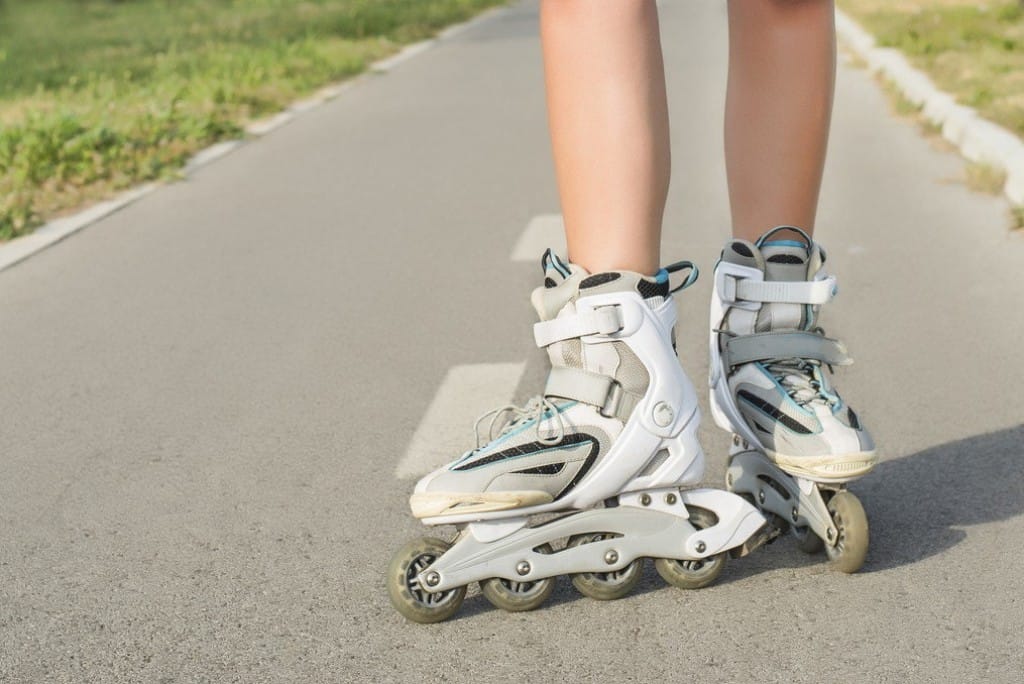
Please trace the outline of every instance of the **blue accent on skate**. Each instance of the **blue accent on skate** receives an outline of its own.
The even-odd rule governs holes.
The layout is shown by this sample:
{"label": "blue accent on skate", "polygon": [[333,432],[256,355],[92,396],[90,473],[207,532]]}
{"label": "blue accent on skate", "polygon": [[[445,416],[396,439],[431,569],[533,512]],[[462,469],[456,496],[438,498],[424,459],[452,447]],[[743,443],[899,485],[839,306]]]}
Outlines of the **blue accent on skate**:
{"label": "blue accent on skate", "polygon": [[658,284],[666,284],[669,280],[669,274],[666,269],[662,268],[657,273],[655,276],[655,279]]}
{"label": "blue accent on skate", "polygon": [[564,277],[570,277],[570,272],[568,268],[551,248],[548,248],[545,252],[542,258],[542,264],[545,271],[550,267],[554,268],[558,273]]}
{"label": "blue accent on skate", "polygon": [[805,248],[808,246],[796,240],[770,240],[763,243],[760,247],[788,247]]}
{"label": "blue accent on skate", "polygon": [[562,261],[558,255],[552,252],[552,261],[556,268],[563,277],[569,277],[571,273],[569,269]]}

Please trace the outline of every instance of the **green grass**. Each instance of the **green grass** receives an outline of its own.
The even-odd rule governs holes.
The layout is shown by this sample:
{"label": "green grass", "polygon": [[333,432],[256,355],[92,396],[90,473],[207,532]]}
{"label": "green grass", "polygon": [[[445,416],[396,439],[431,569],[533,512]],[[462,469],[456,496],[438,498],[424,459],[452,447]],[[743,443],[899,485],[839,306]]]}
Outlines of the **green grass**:
{"label": "green grass", "polygon": [[1024,9],[1018,0],[1001,0],[982,3],[972,0],[840,0],[839,5],[862,23],[877,39],[879,45],[899,49],[917,66],[927,72],[941,89],[951,93],[963,104],[977,108],[982,115],[1024,136]]}
{"label": "green grass", "polygon": [[1007,176],[1005,171],[987,164],[978,162],[967,162],[965,169],[965,184],[972,190],[992,195],[1001,195],[1006,182]]}
{"label": "green grass", "polygon": [[1011,219],[1013,228],[1019,230],[1024,229],[1024,207],[1018,206],[1011,207]]}
{"label": "green grass", "polygon": [[50,216],[142,181],[173,176],[194,152],[219,140],[240,136],[245,123],[280,109],[319,86],[363,71],[370,62],[394,51],[402,44],[428,37],[447,24],[464,19],[501,0],[0,0],[0,240],[26,233]]}

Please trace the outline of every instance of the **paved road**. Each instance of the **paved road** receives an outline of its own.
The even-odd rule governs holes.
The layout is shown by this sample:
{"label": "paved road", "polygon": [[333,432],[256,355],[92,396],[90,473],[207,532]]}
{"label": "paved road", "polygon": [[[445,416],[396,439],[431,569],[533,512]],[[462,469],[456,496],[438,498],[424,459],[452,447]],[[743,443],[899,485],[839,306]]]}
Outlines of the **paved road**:
{"label": "paved road", "polygon": [[[544,122],[534,5],[516,5],[199,172],[0,275],[0,681],[367,681],[864,681],[1018,681],[1024,665],[1024,575],[1019,558],[1024,531],[1024,428],[1021,424],[1024,239],[1007,231],[1006,206],[957,184],[963,163],[893,116],[868,74],[843,67],[819,232],[844,290],[825,323],[848,342],[859,362],[838,383],[874,429],[885,460],[856,487],[871,515],[874,545],[863,573],[844,577],[785,542],[731,565],[716,586],[689,593],[665,587],[650,567],[639,592],[613,604],[583,600],[563,580],[547,607],[531,614],[504,614],[471,597],[456,621],[429,627],[406,624],[391,608],[381,585],[391,551],[423,530],[406,512],[412,480],[395,476],[421,421],[444,413],[443,387],[475,373],[496,372],[512,384],[500,390],[523,397],[543,372],[530,345],[528,294],[540,271],[509,257],[530,219],[557,211]],[[667,218],[666,258],[692,258],[710,270],[727,224],[720,132],[725,56],[724,9],[719,3],[677,2],[663,8],[674,134],[675,179]],[[703,378],[708,278],[681,299],[680,355],[693,377]],[[725,438],[710,426],[703,433],[712,481],[721,482]]]}

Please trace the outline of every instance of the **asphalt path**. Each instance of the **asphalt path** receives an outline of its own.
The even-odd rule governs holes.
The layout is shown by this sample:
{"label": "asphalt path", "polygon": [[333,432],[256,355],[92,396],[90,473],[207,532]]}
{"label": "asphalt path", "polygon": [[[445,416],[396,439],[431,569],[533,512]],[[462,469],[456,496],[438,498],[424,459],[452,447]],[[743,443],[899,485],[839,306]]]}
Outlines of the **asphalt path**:
{"label": "asphalt path", "polygon": [[[539,280],[539,266],[509,258],[531,219],[558,212],[544,117],[536,6],[514,4],[383,74],[365,78],[339,98],[0,274],[0,682],[510,681],[1019,681],[1024,670],[1024,485],[1023,238],[1009,231],[1006,203],[965,189],[962,161],[894,113],[868,73],[843,65],[818,229],[842,291],[823,319],[829,333],[844,339],[858,362],[836,381],[880,443],[882,463],[854,487],[871,516],[873,544],[863,572],[844,576],[785,540],[729,565],[718,584],[690,593],[665,586],[650,566],[637,593],[610,604],[581,598],[563,578],[548,605],[530,614],[503,613],[472,594],[455,620],[434,627],[408,624],[390,607],[383,585],[384,567],[395,548],[424,531],[406,509],[416,470],[399,467],[425,417],[454,366],[512,369],[509,393],[522,398],[535,391],[545,371],[532,343],[529,292]],[[729,226],[720,136],[726,53],[724,4],[674,1],[661,9],[673,129],[674,178],[666,220],[665,259],[695,259],[709,274]],[[704,382],[709,277],[680,297],[679,357],[694,380]],[[722,483],[727,440],[708,420],[702,432],[711,484]],[[471,416],[491,406],[459,406]]]}

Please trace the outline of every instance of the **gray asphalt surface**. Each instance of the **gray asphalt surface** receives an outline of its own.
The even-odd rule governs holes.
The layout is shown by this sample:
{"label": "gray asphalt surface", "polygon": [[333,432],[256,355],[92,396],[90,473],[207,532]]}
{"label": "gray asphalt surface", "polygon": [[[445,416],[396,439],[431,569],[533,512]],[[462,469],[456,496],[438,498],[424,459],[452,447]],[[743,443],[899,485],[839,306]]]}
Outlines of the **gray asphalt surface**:
{"label": "gray asphalt surface", "polygon": [[[391,609],[381,582],[392,551],[425,530],[407,514],[411,483],[392,474],[446,370],[455,364],[530,361],[519,394],[535,391],[543,370],[532,347],[527,296],[540,274],[536,266],[509,262],[511,248],[531,216],[558,211],[545,128],[535,6],[527,3],[499,13],[386,74],[366,79],[343,96],[0,275],[0,680],[7,682],[448,681],[1019,681],[1024,667],[1024,516],[1023,362],[1024,238],[1009,232],[1006,205],[958,184],[964,164],[894,115],[868,73],[843,66],[819,229],[843,291],[824,321],[858,360],[836,383],[874,431],[884,462],[854,486],[872,518],[873,549],[861,574],[843,576],[784,541],[730,565],[717,585],[690,593],[666,587],[649,567],[639,592],[615,603],[585,601],[563,578],[548,605],[530,614],[506,614],[471,596],[455,621],[435,626],[409,625]],[[662,16],[672,111],[675,173],[666,224],[665,259],[694,259],[709,273],[728,226],[720,131],[726,54],[724,5],[717,3],[665,3]],[[680,356],[693,378],[703,381],[709,277],[681,297]],[[703,434],[712,484],[722,481],[726,441],[708,420]]]}

